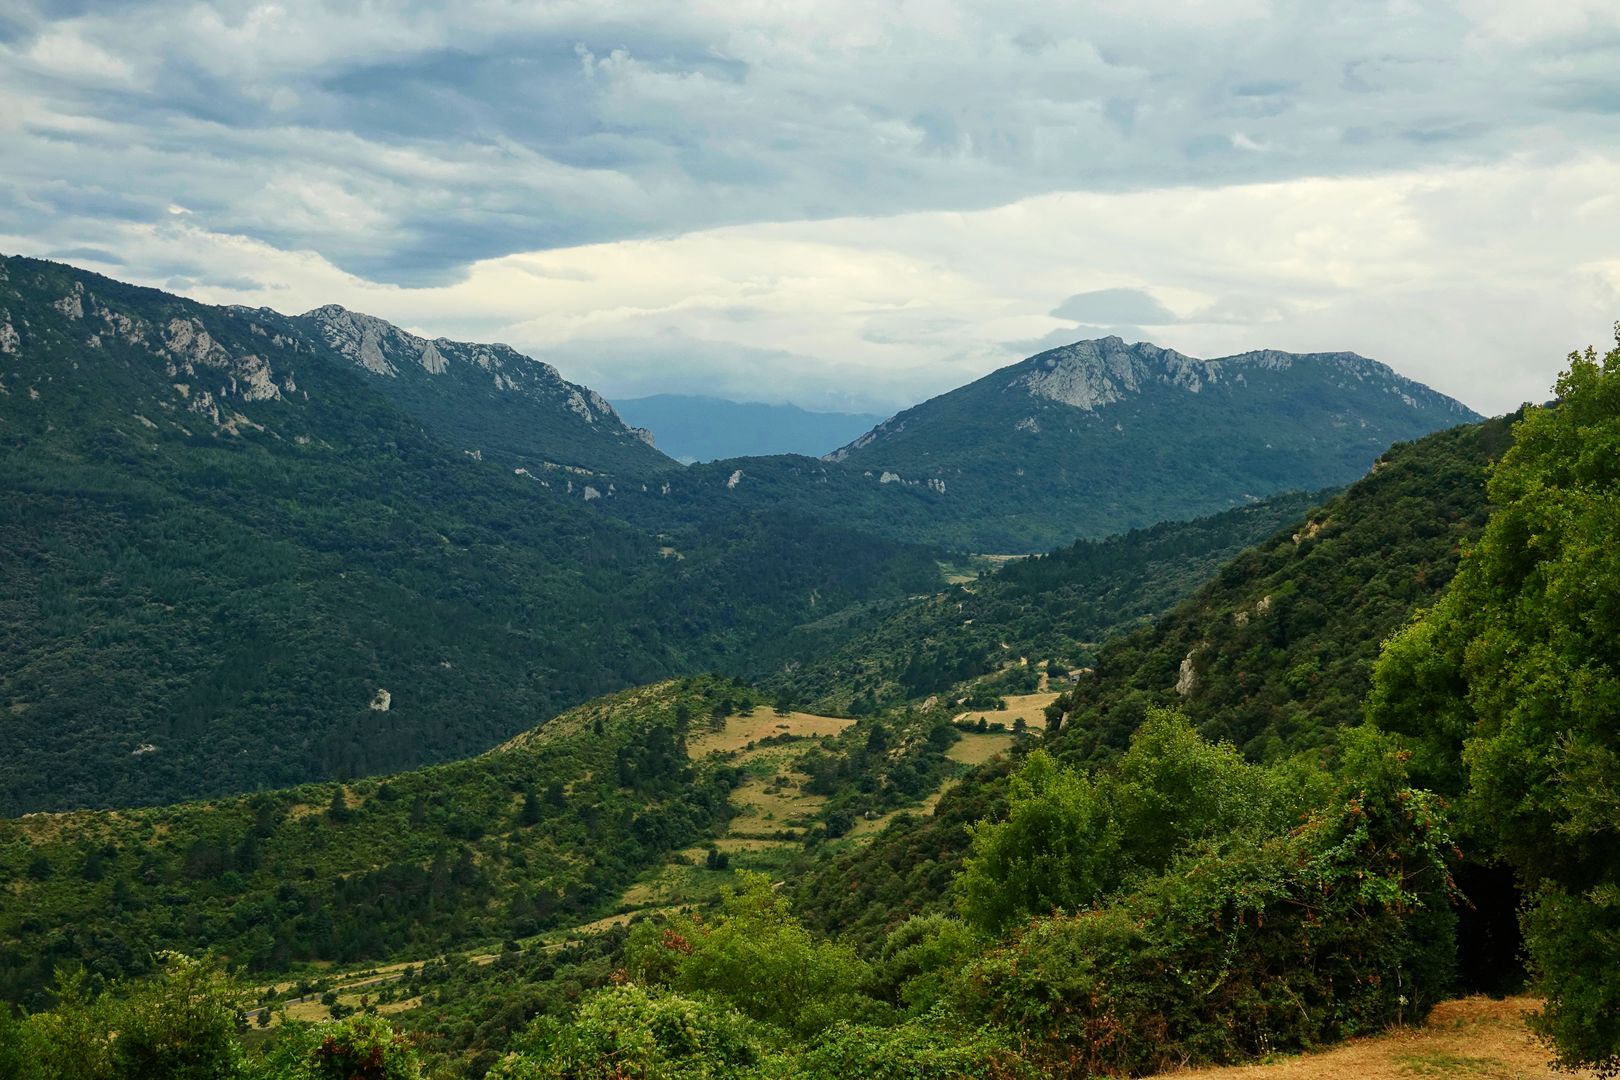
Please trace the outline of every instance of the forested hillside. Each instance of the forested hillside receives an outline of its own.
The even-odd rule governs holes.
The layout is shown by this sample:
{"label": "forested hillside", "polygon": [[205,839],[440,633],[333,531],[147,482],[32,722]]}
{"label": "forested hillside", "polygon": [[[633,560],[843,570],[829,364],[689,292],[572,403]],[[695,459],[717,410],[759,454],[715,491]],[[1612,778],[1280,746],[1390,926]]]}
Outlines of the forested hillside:
{"label": "forested hillside", "polygon": [[0,911],[0,994],[35,998],[56,964],[76,960],[101,976],[145,972],[156,951],[214,949],[247,971],[276,971],[302,960],[350,961],[413,954],[424,957],[455,943],[526,935],[593,912],[654,859],[711,834],[730,812],[727,797],[736,772],[687,761],[686,733],[718,709],[724,715],[757,699],[726,679],[695,679],[626,691],[565,713],[513,743],[473,758],[388,777],[275,790],[216,802],[114,812],[83,811],[0,821],[0,860],[13,897]]}
{"label": "forested hillside", "polygon": [[870,708],[940,692],[1023,659],[1046,662],[1063,680],[1071,669],[1091,665],[1104,641],[1149,622],[1202,583],[1237,552],[1268,537],[1320,502],[1320,496],[1291,493],[1191,522],[1169,522],[1102,540],[1082,540],[1046,555],[1008,562],[932,596],[855,606],[797,629],[786,642],[787,665],[767,682],[792,700],[830,709]]}
{"label": "forested hillside", "polygon": [[393,383],[318,344],[268,327],[256,313],[208,307],[43,262],[6,260],[2,322],[15,331],[0,359],[0,607],[0,811],[148,803],[385,771],[469,755],[568,706],[617,688],[718,666],[747,670],[792,626],[853,601],[932,589],[939,579],[932,552],[766,511],[718,516],[703,530],[654,535],[597,513],[566,484],[470,454],[374,387]]}
{"label": "forested hillside", "polygon": [[1335,731],[1358,722],[1381,643],[1441,593],[1454,574],[1465,546],[1480,534],[1487,516],[1485,468],[1511,445],[1511,417],[1453,429],[1395,447],[1379,459],[1370,475],[1307,514],[1292,527],[1227,563],[1207,584],[1153,625],[1113,641],[1100,652],[1094,673],[1082,679],[1059,705],[1065,716],[1058,746],[1085,759],[1100,759],[1120,750],[1152,705],[1175,705],[1193,719],[1208,738],[1232,741],[1253,758],[1270,759],[1332,743]]}
{"label": "forested hillside", "polygon": [[[1485,469],[1510,443],[1509,421],[1493,419],[1392,448],[1370,475],[1230,561],[1207,583],[1151,625],[1117,637],[1101,647],[1095,668],[1053,704],[1046,745],[1067,760],[1098,763],[1114,759],[1152,707],[1174,705],[1210,739],[1241,740],[1249,756],[1270,760],[1334,745],[1342,728],[1358,724],[1380,644],[1435,598],[1455,571],[1464,544],[1478,536],[1486,518]],[[962,823],[1004,812],[1005,781],[993,770],[942,798],[935,818],[897,823],[866,848],[813,868],[797,892],[806,920],[819,927],[853,926],[871,944],[911,913],[941,910],[948,904],[945,889],[968,851]],[[1199,642],[1191,681],[1177,691],[1182,659]]]}

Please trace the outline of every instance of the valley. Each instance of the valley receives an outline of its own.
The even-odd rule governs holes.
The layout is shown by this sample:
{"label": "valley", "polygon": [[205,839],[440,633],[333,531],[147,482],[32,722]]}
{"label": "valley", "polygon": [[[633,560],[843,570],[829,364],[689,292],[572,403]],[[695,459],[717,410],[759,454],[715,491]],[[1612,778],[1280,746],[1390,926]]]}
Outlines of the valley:
{"label": "valley", "polygon": [[[679,466],[587,388],[506,347],[427,338],[338,307],[297,315],[204,305],[34,260],[5,260],[0,411],[5,634],[0,699],[0,1065],[24,1080],[66,1075],[123,1080],[125,1065],[63,1065],[102,1048],[210,1046],[241,1080],[305,1080],[332,1049],[394,1060],[405,1078],[966,1077],[1240,1075],[1535,1075],[1536,1059],[1603,1065],[1613,959],[1571,952],[1610,933],[1610,607],[1614,407],[1620,353],[1572,358],[1555,404],[1488,421],[1353,354],[1252,353],[1211,362],[1106,338],[1046,352],[886,421],[827,460],[788,455]],[[1103,446],[1138,424],[1182,438],[1181,449]]]}

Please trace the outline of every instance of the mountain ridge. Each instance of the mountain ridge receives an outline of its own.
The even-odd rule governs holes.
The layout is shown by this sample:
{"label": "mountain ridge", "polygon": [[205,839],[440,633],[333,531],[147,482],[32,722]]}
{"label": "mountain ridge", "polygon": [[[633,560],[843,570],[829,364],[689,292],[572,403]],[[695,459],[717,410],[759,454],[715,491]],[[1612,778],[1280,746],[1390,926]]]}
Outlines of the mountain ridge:
{"label": "mountain ridge", "polygon": [[1106,337],[1047,350],[899,413],[825,457],[828,463],[858,468],[885,482],[927,486],[970,513],[1001,503],[994,530],[1021,551],[1216,512],[1287,490],[1314,490],[1343,485],[1360,477],[1389,445],[1480,418],[1467,406],[1398,374],[1382,363],[1347,352],[1296,354],[1264,349],[1207,361],[1150,344]]}

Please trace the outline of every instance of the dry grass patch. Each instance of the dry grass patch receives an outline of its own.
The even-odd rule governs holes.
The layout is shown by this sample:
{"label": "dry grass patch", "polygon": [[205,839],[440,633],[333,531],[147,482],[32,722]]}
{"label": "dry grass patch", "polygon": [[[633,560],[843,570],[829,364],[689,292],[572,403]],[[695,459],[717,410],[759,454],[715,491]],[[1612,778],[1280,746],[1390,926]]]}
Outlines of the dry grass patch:
{"label": "dry grass patch", "polygon": [[749,745],[774,736],[787,735],[814,738],[839,734],[855,722],[851,719],[796,712],[781,714],[762,706],[749,716],[737,715],[726,718],[724,729],[712,730],[702,720],[694,721],[692,731],[688,736],[689,756],[695,759],[714,752],[728,753],[745,749]]}
{"label": "dry grass patch", "polygon": [[1266,1064],[1175,1072],[1176,1080],[1235,1080],[1240,1077],[1256,1080],[1366,1080],[1370,1078],[1453,1078],[1457,1080],[1568,1080],[1593,1074],[1559,1072],[1549,1065],[1550,1053],[1525,1026],[1525,1014],[1538,1010],[1540,1003],[1530,998],[1493,999],[1472,997],[1439,1004],[1423,1026],[1399,1029],[1385,1034],[1359,1039],[1333,1049]]}
{"label": "dry grass patch", "polygon": [[729,823],[728,834],[742,837],[763,834],[769,835],[784,829],[803,827],[786,824],[791,820],[809,819],[819,812],[826,801],[825,797],[803,793],[796,784],[781,787],[760,778],[748,778],[732,792],[731,801],[739,812]]}
{"label": "dry grass patch", "polygon": [[965,732],[947,751],[947,757],[954,761],[967,765],[976,766],[1005,751],[1013,745],[1014,737],[1010,732],[989,732],[985,733]]}
{"label": "dry grass patch", "polygon": [[948,778],[919,803],[889,811],[873,819],[859,818],[845,836],[850,839],[864,840],[881,831],[899,814],[908,814],[918,817],[926,817],[931,816],[943,795],[956,781]]}

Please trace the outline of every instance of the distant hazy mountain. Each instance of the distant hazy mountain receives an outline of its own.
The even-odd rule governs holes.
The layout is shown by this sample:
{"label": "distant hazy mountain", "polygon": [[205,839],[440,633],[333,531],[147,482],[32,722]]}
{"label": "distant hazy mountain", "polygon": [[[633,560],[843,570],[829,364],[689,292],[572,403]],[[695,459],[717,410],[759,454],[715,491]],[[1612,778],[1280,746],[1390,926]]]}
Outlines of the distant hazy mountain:
{"label": "distant hazy mountain", "polygon": [[1011,551],[1214,512],[1286,490],[1322,489],[1356,480],[1392,444],[1480,418],[1455,400],[1399,375],[1383,364],[1347,352],[1296,354],[1265,350],[1205,361],[1152,345],[1108,337],[1044,352],[900,413],[828,457],[828,462],[855,466],[882,482],[927,487]]}
{"label": "distant hazy mountain", "polygon": [[650,431],[659,449],[678,460],[699,462],[746,456],[764,456],[790,453],[818,457],[846,443],[882,420],[882,415],[810,412],[793,405],[746,403],[699,395],[662,394],[618,401],[614,404],[625,422]]}

